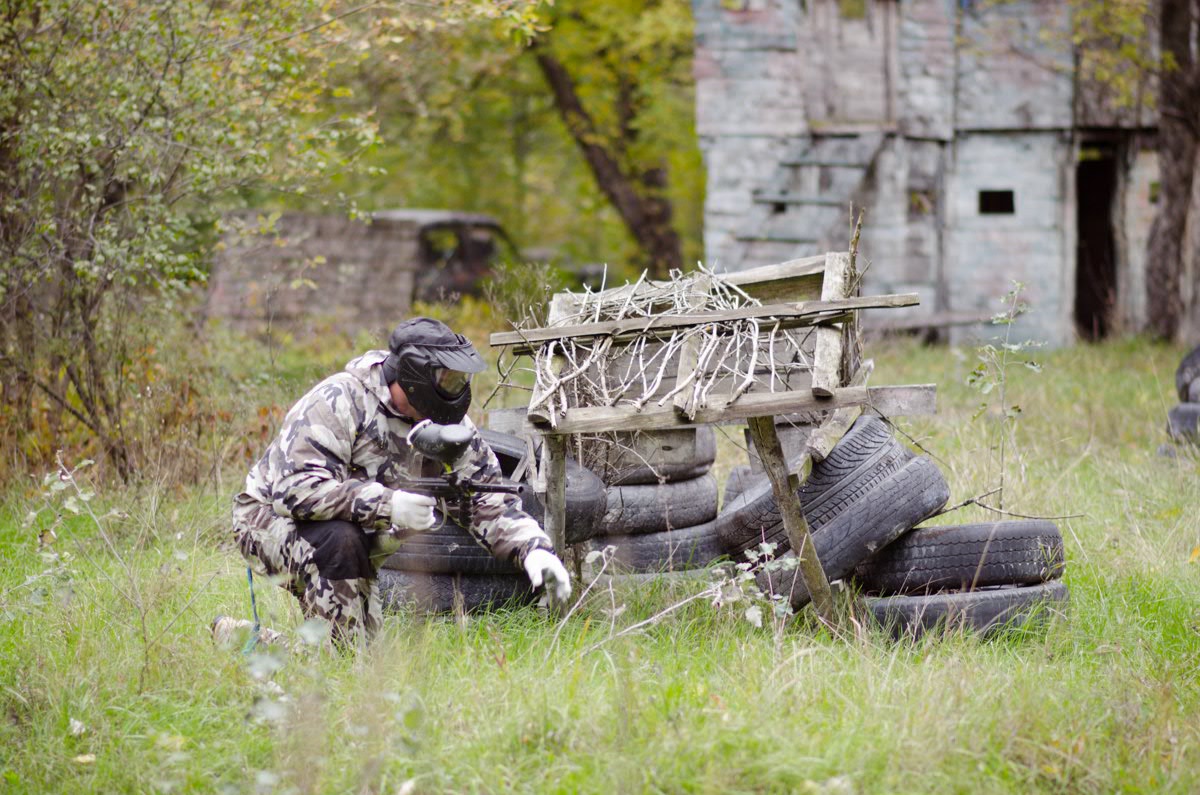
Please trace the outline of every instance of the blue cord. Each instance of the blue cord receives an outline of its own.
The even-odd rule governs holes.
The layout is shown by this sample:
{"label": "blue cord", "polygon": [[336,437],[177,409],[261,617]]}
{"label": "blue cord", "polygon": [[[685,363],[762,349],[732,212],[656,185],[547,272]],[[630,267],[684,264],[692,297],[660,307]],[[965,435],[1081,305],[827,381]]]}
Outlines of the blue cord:
{"label": "blue cord", "polygon": [[261,627],[259,616],[257,610],[252,571],[251,567],[247,566],[246,570],[249,589],[253,620],[252,634],[247,640],[242,650],[244,655],[248,655],[252,653],[257,646]]}

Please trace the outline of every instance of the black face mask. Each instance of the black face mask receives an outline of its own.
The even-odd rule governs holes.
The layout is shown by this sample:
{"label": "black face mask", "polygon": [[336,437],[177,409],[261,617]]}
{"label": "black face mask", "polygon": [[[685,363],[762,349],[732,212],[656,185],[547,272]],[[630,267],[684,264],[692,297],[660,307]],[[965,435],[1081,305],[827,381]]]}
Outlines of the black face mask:
{"label": "black face mask", "polygon": [[470,374],[442,367],[434,356],[414,346],[407,346],[398,353],[390,354],[384,364],[384,373],[388,383],[397,383],[404,392],[410,404],[424,416],[439,424],[459,424],[466,414],[471,402]]}
{"label": "black face mask", "polygon": [[464,418],[471,401],[470,374],[486,369],[486,364],[467,338],[454,332],[442,322],[418,316],[400,323],[389,337],[389,355],[382,365],[387,384],[397,383],[405,393],[409,403],[424,416],[440,424],[457,424]]}

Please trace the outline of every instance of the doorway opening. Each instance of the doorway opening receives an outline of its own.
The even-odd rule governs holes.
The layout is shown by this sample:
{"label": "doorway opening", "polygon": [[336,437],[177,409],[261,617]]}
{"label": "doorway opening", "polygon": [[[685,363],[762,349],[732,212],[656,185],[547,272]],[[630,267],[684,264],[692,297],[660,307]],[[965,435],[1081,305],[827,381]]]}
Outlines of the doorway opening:
{"label": "doorway opening", "polygon": [[1076,177],[1077,238],[1074,319],[1081,338],[1093,341],[1104,338],[1112,331],[1117,292],[1116,247],[1114,231],[1114,211],[1118,179],[1116,145],[1109,142],[1085,142],[1080,151]]}

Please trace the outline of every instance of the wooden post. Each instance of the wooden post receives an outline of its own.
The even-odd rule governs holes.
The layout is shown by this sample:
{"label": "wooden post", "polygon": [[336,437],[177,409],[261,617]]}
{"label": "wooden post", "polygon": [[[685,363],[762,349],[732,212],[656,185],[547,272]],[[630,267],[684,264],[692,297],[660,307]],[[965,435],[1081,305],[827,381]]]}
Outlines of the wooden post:
{"label": "wooden post", "polygon": [[544,529],[550,537],[557,554],[561,556],[565,554],[566,546],[566,532],[565,523],[566,507],[565,498],[566,476],[566,455],[567,439],[565,435],[551,433],[544,436],[545,476],[545,506]]}
{"label": "wooden post", "polygon": [[[842,385],[843,331],[841,325],[827,325],[816,328],[812,385],[813,394],[819,397],[831,397],[836,389]],[[831,252],[827,254],[821,295],[821,302],[835,301],[845,299],[850,289],[850,274],[851,260],[848,252]]]}
{"label": "wooden post", "polygon": [[828,580],[815,551],[808,525],[802,513],[800,500],[796,492],[799,486],[799,475],[790,474],[776,430],[774,416],[749,418],[748,425],[751,436],[770,480],[791,547],[799,560],[799,570],[817,615],[826,623],[832,625],[834,621],[832,594]]}

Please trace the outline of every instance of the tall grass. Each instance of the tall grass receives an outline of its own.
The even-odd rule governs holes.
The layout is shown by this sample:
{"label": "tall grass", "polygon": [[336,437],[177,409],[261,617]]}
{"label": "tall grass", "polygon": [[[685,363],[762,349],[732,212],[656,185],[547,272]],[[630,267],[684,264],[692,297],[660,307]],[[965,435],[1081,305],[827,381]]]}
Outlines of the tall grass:
{"label": "tall grass", "polygon": [[[0,784],[10,792],[804,792],[825,793],[1194,792],[1200,789],[1200,585],[1192,551],[1199,545],[1197,458],[1157,458],[1180,350],[1130,340],[1049,353],[1042,375],[1014,376],[1009,399],[1022,404],[1004,506],[1015,513],[1060,516],[1072,599],[1064,617],[1044,629],[982,640],[967,634],[902,643],[854,621],[837,635],[806,621],[756,628],[743,618],[744,606],[694,602],[642,630],[616,635],[703,587],[689,580],[617,585],[595,595],[563,626],[529,609],[462,618],[392,615],[377,643],[364,654],[343,658],[307,648],[244,656],[212,645],[207,629],[214,614],[249,615],[244,569],[226,537],[225,516],[237,476],[183,493],[148,485],[134,492],[101,491],[92,501],[98,520],[68,513],[53,543],[38,549],[37,534],[51,519],[49,510],[27,525],[37,498],[10,498],[0,520]],[[980,396],[963,385],[972,351],[875,342],[876,383],[939,383],[938,416],[897,420],[898,426],[939,460],[958,503],[997,483],[992,414],[974,419]],[[268,625],[293,631],[301,619],[286,594],[261,585],[258,602]],[[971,506],[936,521],[974,521],[988,515]],[[136,579],[147,615],[119,593]],[[723,473],[741,452],[726,442],[720,452]]]}

